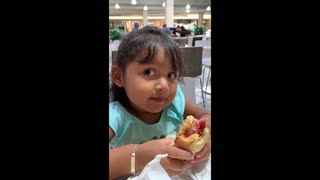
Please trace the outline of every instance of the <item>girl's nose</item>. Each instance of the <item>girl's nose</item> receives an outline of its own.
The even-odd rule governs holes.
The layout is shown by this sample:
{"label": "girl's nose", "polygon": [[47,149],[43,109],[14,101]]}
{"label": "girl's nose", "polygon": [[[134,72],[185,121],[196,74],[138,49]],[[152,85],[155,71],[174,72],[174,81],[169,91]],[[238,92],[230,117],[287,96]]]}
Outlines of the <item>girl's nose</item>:
{"label": "girl's nose", "polygon": [[168,86],[168,82],[166,78],[160,78],[157,84],[156,85],[156,90],[161,91],[168,91],[169,87]]}

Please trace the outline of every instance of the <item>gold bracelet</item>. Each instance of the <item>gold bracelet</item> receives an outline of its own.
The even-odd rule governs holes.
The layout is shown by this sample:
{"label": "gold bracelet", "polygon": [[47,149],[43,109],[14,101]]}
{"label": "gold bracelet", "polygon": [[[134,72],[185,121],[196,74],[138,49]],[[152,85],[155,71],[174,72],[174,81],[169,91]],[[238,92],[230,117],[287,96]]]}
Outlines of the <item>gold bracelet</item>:
{"label": "gold bracelet", "polygon": [[136,150],[138,145],[135,145],[133,149],[133,151],[131,157],[131,174],[134,175],[135,175],[135,155],[136,157],[135,152]]}

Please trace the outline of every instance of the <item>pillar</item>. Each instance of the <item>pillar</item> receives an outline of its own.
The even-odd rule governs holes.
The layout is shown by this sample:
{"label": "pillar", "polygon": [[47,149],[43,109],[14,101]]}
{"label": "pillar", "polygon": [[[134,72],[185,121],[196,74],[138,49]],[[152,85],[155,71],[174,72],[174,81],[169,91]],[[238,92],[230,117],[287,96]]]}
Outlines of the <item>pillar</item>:
{"label": "pillar", "polygon": [[147,20],[148,15],[148,11],[147,10],[143,10],[143,27],[148,25],[148,18]]}
{"label": "pillar", "polygon": [[203,19],[204,13],[202,12],[199,13],[198,26],[202,26],[203,24]]}
{"label": "pillar", "polygon": [[174,0],[166,0],[165,15],[165,22],[167,25],[167,27],[173,27],[174,25]]}

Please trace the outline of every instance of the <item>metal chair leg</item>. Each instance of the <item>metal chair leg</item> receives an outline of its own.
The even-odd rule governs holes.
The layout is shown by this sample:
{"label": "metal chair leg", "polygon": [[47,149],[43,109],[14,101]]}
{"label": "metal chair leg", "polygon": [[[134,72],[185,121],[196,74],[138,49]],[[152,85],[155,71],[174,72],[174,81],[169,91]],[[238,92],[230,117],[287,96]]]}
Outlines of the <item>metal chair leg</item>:
{"label": "metal chair leg", "polygon": [[202,95],[203,105],[205,109],[205,102],[203,88],[203,84],[201,78],[202,77],[199,77],[200,81],[201,95]]}
{"label": "metal chair leg", "polygon": [[[211,69],[210,68],[208,73],[207,80],[206,88],[205,92],[207,93],[207,89],[210,77],[211,73]],[[209,93],[208,92],[208,94],[209,94]],[[210,92],[210,94],[211,94],[211,93]]]}
{"label": "metal chair leg", "polygon": [[[211,92],[208,92],[208,88],[209,82],[211,85],[211,66],[204,65],[202,77],[203,82],[202,89],[203,94],[205,94],[204,96],[206,97],[207,94],[211,95]],[[206,76],[206,69],[208,69],[208,73]],[[207,81],[206,79],[205,81],[205,77],[207,77]],[[206,84],[204,84],[205,82],[206,81]]]}

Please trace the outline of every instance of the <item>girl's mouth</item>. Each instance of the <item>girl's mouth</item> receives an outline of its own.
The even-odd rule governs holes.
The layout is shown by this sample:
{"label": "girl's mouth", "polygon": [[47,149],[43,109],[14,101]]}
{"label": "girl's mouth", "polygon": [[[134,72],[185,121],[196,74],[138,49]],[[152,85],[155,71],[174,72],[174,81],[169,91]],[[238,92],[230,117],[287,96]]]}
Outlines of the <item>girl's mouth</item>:
{"label": "girl's mouth", "polygon": [[152,97],[149,99],[156,102],[160,102],[161,103],[166,101],[167,99],[168,98],[156,97]]}

